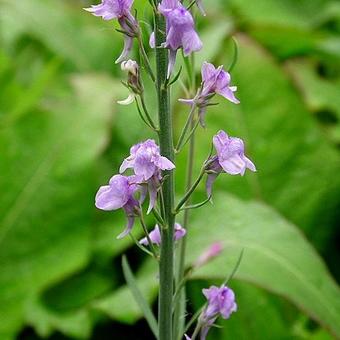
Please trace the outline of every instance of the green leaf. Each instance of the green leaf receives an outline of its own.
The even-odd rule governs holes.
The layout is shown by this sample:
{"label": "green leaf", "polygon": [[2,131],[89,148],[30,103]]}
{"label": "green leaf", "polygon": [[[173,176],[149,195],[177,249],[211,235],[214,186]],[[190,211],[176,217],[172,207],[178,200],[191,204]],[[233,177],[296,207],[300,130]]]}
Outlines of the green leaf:
{"label": "green leaf", "polygon": [[[113,292],[109,295],[95,301],[92,306],[96,310],[101,311],[109,316],[113,319],[129,324],[133,324],[140,318],[143,316],[143,312],[139,305],[136,302],[128,286],[123,286]],[[157,295],[158,288],[157,269],[156,263],[153,259],[152,261],[147,261],[138,272],[136,276],[136,281],[141,292],[144,298],[148,303],[152,303]]]}
{"label": "green leaf", "polygon": [[265,24],[274,26],[279,25],[289,27],[312,28],[315,20],[325,5],[327,1],[321,0],[302,0],[298,1],[290,0],[258,0],[256,3],[250,0],[231,0],[227,2],[222,1],[226,7],[231,7],[240,18],[247,23],[258,25]]}
{"label": "green leaf", "polygon": [[44,99],[44,110],[38,109],[22,117],[13,124],[0,128],[0,141],[2,148],[0,159],[1,169],[0,188],[3,193],[0,198],[0,302],[2,306],[0,329],[1,338],[17,331],[23,322],[25,305],[30,299],[48,286],[54,284],[87,264],[90,252],[90,223],[94,211],[93,200],[95,191],[92,175],[96,159],[107,142],[108,127],[112,116],[112,98],[107,94],[114,92],[115,84],[109,77],[89,75],[72,77],[72,86],[52,98]]}
{"label": "green leaf", "polygon": [[312,113],[317,115],[317,117],[325,130],[327,136],[335,143],[340,143],[340,98],[339,94],[340,88],[340,82],[332,81],[325,79],[317,74],[315,65],[311,62],[300,60],[295,60],[287,63],[287,68],[289,71],[292,78],[296,83],[297,88],[299,89],[306,104]]}
{"label": "green leaf", "polygon": [[[240,249],[244,249],[243,260],[234,278],[246,281],[265,288],[270,291],[283,296],[330,331],[336,336],[340,336],[340,302],[339,298],[340,290],[330,275],[325,265],[315,251],[300,232],[290,223],[266,205],[259,203],[242,201],[230,195],[218,193],[214,197],[215,205],[209,209],[205,208],[194,214],[188,242],[189,256],[188,262],[193,261],[200,255],[201,251],[215,241],[222,241],[225,248],[224,252],[217,258],[196,273],[197,278],[224,280],[225,276],[231,271],[235,264],[239,255]],[[205,219],[209,215],[209,222]]]}
{"label": "green leaf", "polygon": [[53,331],[58,330],[64,334],[74,338],[88,339],[91,333],[92,323],[89,311],[85,309],[81,309],[73,310],[62,313],[58,312],[59,311],[49,309],[46,305],[37,299],[31,301],[26,308],[27,322],[30,326],[33,326],[38,335],[45,338],[52,335]]}
{"label": "green leaf", "polygon": [[[83,6],[78,2],[76,6],[65,1],[60,1],[56,2],[52,0],[41,1],[39,0],[28,0],[15,2],[8,0],[3,0],[1,5],[2,9],[0,16],[2,25],[7,28],[3,33],[5,45],[10,49],[17,38],[24,34],[28,34],[39,40],[58,56],[62,57],[78,69],[88,70],[93,69],[110,69],[114,65],[112,57],[103,58],[103,55],[113,53],[119,55],[119,50],[123,43],[121,36],[117,33],[113,33],[114,30],[110,23],[106,23],[99,19],[93,17],[82,9]],[[112,43],[113,37],[120,41],[121,44]],[[101,60],[100,64],[97,60]]]}
{"label": "green leaf", "polygon": [[214,23],[209,25],[200,33],[200,37],[203,43],[203,47],[201,51],[197,55],[195,58],[195,67],[197,72],[200,72],[203,62],[213,60],[217,56],[220,51],[221,47],[227,36],[231,34],[233,28],[231,21],[227,20],[224,18],[218,20]]}
{"label": "green leaf", "polygon": [[124,276],[130,290],[133,295],[136,302],[139,306],[142,311],[145,318],[148,323],[151,330],[156,338],[158,338],[158,327],[157,322],[149,305],[138,287],[138,285],[131,269],[127,260],[126,256],[122,256],[122,264]]}

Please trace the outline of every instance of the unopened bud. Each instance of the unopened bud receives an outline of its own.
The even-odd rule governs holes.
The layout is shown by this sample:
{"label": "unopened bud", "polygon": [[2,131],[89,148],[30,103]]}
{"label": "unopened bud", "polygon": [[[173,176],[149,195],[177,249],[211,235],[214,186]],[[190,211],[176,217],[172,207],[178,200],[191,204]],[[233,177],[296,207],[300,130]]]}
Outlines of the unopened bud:
{"label": "unopened bud", "polygon": [[133,60],[129,59],[131,60],[125,61],[124,60],[121,64],[121,68],[122,70],[132,74],[133,76],[137,77],[138,75],[139,70],[139,66],[137,62]]}
{"label": "unopened bud", "polygon": [[194,265],[195,268],[201,267],[212,260],[214,258],[218,256],[223,250],[223,246],[222,242],[215,242],[217,243],[213,243],[207,250],[205,250],[197,260]]}
{"label": "unopened bud", "polygon": [[128,73],[128,78],[127,83],[128,87],[132,90],[132,92],[139,95],[143,93],[143,87],[141,82],[140,75],[139,66],[137,62],[133,60],[129,60],[121,63],[121,68],[123,71]]}

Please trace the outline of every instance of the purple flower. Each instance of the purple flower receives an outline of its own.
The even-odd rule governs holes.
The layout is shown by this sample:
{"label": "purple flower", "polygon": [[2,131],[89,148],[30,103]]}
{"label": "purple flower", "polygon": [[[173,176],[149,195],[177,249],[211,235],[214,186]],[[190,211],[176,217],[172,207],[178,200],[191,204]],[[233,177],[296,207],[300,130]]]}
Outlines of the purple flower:
{"label": "purple flower", "polygon": [[205,321],[209,321],[215,318],[220,315],[222,318],[227,319],[230,317],[231,313],[237,311],[237,306],[235,300],[235,294],[231,289],[224,285],[220,287],[212,286],[208,289],[203,289],[203,295],[208,299],[208,304],[203,313],[202,319]]}
{"label": "purple flower", "polygon": [[124,32],[124,48],[122,53],[115,63],[119,63],[126,60],[133,46],[133,38],[139,35],[139,27],[138,23],[135,19],[130,12],[134,0],[103,0],[99,5],[93,5],[89,8],[85,8],[85,10],[91,13],[95,16],[101,17],[105,20],[117,19],[121,27]]}
{"label": "purple flower", "polygon": [[201,334],[201,340],[205,339],[210,328],[214,323],[218,316],[220,316],[224,319],[228,319],[232,313],[237,311],[237,305],[235,301],[235,293],[228,287],[224,285],[220,287],[212,286],[208,289],[203,289],[203,295],[207,298],[208,302],[206,307],[202,313],[199,321],[202,325]]}
{"label": "purple flower", "polygon": [[124,172],[129,168],[133,169],[134,173],[140,178],[143,183],[147,184],[147,188],[150,196],[150,203],[148,213],[151,211],[155,204],[157,196],[157,193],[160,187],[160,182],[162,178],[161,173],[162,170],[171,170],[175,168],[175,165],[165,157],[161,156],[159,147],[154,140],[150,139],[146,141],[133,146],[130,150],[130,156],[124,160],[120,168],[120,173]]}
{"label": "purple flower", "polygon": [[[168,71],[168,77],[170,76],[176,59],[177,50],[182,48],[185,56],[189,56],[192,52],[200,50],[202,47],[202,43],[195,29],[195,22],[190,12],[184,7],[180,1],[176,0],[163,0],[157,9],[163,14],[166,19],[166,29],[167,33],[166,40],[164,47],[169,48],[170,50],[169,66]],[[151,45],[155,45],[154,36],[150,38]]]}
{"label": "purple flower", "polygon": [[101,1],[103,2],[98,5],[93,5],[89,8],[85,8],[85,10],[91,13],[95,16],[99,16],[101,17],[105,20],[118,19],[129,15],[133,2],[133,0],[103,0]]}
{"label": "purple flower", "polygon": [[216,178],[221,172],[225,172],[232,175],[239,175],[243,176],[247,168],[255,173],[256,168],[252,161],[245,156],[244,151],[244,143],[242,139],[234,137],[229,137],[226,132],[220,130],[218,134],[213,137],[213,143],[217,153],[217,155],[213,157],[208,161],[208,165],[206,169],[208,173],[208,177],[206,187],[208,195],[211,197],[212,185]]}
{"label": "purple flower", "polygon": [[141,176],[144,181],[148,181],[151,177],[160,175],[160,170],[171,170],[175,168],[175,165],[169,160],[167,158],[160,155],[160,149],[154,140],[150,139],[138,144],[133,146],[130,150],[130,156],[124,160],[120,168],[120,173],[123,173],[127,168],[132,168],[137,176]]}
{"label": "purple flower", "polygon": [[[149,237],[152,243],[153,243],[159,246],[161,243],[161,234],[160,229],[158,225],[156,225],[154,229],[149,233]],[[174,236],[174,240],[177,241],[182,238],[186,235],[186,231],[180,224],[176,223],[175,224],[174,229],[175,227]],[[146,237],[142,239],[141,239],[139,243],[143,245],[148,245],[149,243],[147,238]]]}
{"label": "purple flower", "polygon": [[180,101],[189,105],[196,105],[199,109],[199,116],[201,125],[205,127],[205,117],[206,109],[209,104],[210,99],[217,93],[233,103],[238,104],[241,102],[235,97],[234,92],[236,92],[237,88],[236,86],[230,86],[231,81],[231,77],[229,73],[223,70],[223,66],[220,66],[216,69],[213,64],[208,63],[204,62],[202,66],[202,85],[200,89],[194,99],[180,99]]}
{"label": "purple flower", "polygon": [[238,89],[234,86],[230,86],[231,78],[230,74],[223,70],[223,66],[220,66],[216,69],[213,64],[208,63],[204,62],[202,66],[202,78],[203,84],[202,95],[205,96],[210,95],[215,93],[219,94],[235,104],[240,104],[239,100],[234,96],[234,92]]}
{"label": "purple flower", "polygon": [[95,198],[95,204],[97,208],[102,210],[109,211],[115,210],[123,208],[127,216],[128,222],[125,231],[118,236],[119,239],[125,237],[131,230],[134,224],[135,217],[139,215],[139,205],[138,201],[134,197],[134,195],[138,189],[138,179],[136,176],[132,176],[128,177],[119,175],[115,175],[110,179],[109,184],[105,186],[101,186],[98,191]]}

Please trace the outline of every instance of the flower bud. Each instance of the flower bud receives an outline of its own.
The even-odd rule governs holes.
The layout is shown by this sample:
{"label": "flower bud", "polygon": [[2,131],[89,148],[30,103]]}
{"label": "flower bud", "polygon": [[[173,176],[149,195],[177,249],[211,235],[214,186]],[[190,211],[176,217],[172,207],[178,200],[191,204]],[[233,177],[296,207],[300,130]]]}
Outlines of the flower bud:
{"label": "flower bud", "polygon": [[139,70],[139,66],[137,62],[133,60],[129,59],[128,61],[124,61],[121,63],[121,67],[122,71],[128,71],[126,72],[130,73],[135,76],[138,76]]}
{"label": "flower bud", "polygon": [[201,267],[212,260],[214,258],[218,256],[223,250],[223,246],[222,242],[216,242],[212,244],[211,245],[211,246],[203,252],[197,260],[194,265],[195,268]]}
{"label": "flower bud", "polygon": [[140,68],[137,62],[133,60],[129,60],[121,63],[121,67],[122,71],[127,72],[128,74],[127,86],[131,89],[133,93],[140,95],[143,91],[144,90],[142,84],[140,74]]}

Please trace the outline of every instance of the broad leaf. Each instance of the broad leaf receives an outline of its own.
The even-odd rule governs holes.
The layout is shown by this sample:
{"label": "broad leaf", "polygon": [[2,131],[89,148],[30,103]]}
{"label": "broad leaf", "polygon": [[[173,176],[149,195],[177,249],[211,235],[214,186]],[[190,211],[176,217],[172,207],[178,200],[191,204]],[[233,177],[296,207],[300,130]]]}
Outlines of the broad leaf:
{"label": "broad leaf", "polygon": [[240,250],[244,248],[244,256],[235,278],[249,282],[285,297],[335,335],[340,336],[340,302],[339,298],[340,290],[330,275],[326,267],[315,251],[296,228],[290,223],[264,204],[252,202],[244,202],[230,195],[217,193],[214,197],[214,206],[205,208],[195,214],[191,225],[188,249],[189,261],[195,260],[204,248],[217,241],[223,242],[225,249],[221,255],[208,265],[197,272],[196,277],[223,280],[232,269],[237,260]]}
{"label": "broad leaf", "polygon": [[93,212],[93,188],[87,183],[93,183],[92,175],[95,159],[107,141],[106,136],[112,112],[110,94],[114,89],[115,84],[108,78],[100,76],[73,77],[71,97],[65,93],[46,101],[44,110],[35,111],[2,127],[0,131],[0,141],[2,148],[0,159],[1,168],[0,187],[2,191],[0,209],[0,288],[1,314],[0,334],[11,334],[23,323],[23,312],[26,301],[46,286],[55,283],[87,263],[90,249],[90,223]]}

